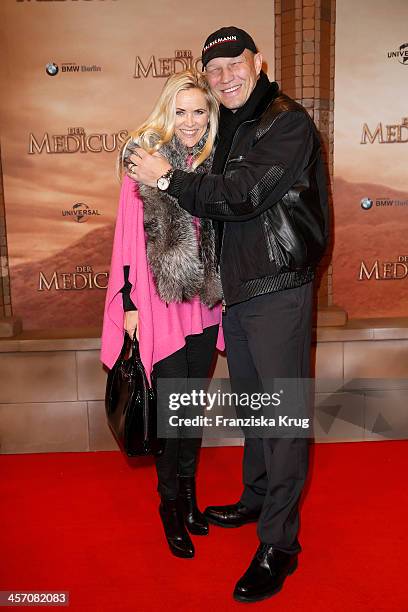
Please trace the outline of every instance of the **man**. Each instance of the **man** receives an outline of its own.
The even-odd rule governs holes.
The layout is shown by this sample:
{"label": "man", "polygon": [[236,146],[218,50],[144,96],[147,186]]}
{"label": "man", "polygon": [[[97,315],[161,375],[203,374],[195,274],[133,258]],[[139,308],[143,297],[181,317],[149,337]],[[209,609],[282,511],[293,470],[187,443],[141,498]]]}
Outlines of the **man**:
{"label": "man", "polygon": [[[141,149],[132,159],[132,176],[139,181],[160,188],[178,199],[179,204],[193,215],[223,222],[220,252],[220,268],[226,311],[223,318],[228,364],[233,387],[239,386],[242,379],[257,380],[262,385],[272,378],[289,378],[300,379],[309,377],[312,303],[312,282],[316,265],[324,251],[327,240],[328,216],[326,181],[317,131],[307,112],[298,104],[280,92],[277,83],[270,83],[262,69],[262,57],[249,33],[235,27],[225,27],[207,37],[202,53],[202,61],[210,86],[221,102],[219,138],[211,175],[198,175],[171,168],[164,158],[151,156]],[[220,526],[235,528],[257,520],[260,544],[250,565],[235,587],[234,596],[238,601],[256,601],[267,598],[280,590],[287,575],[295,571],[300,547],[297,536],[299,525],[298,504],[307,473],[308,439],[295,437],[247,438],[245,442],[243,472],[244,488],[240,501],[232,505],[206,508],[208,521]]]}

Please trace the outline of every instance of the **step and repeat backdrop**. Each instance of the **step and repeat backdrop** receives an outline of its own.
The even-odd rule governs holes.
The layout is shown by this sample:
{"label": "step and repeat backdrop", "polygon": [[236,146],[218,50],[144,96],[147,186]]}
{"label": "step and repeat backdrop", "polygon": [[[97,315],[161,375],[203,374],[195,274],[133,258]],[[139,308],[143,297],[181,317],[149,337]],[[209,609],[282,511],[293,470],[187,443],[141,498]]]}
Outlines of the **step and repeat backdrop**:
{"label": "step and repeat backdrop", "polygon": [[1,55],[1,148],[13,312],[23,318],[24,329],[100,326],[108,276],[115,217],[120,186],[114,172],[118,150],[127,136],[150,112],[167,76],[191,66],[201,67],[201,47],[208,34],[222,26],[235,25],[249,30],[264,54],[269,74],[273,78],[274,52],[274,3],[269,0],[257,0],[256,10],[234,0],[194,3],[183,0],[156,0],[149,2],[130,0],[4,0],[0,3]]}
{"label": "step and repeat backdrop", "polygon": [[[138,125],[149,113],[168,75],[193,65],[200,67],[200,47],[210,31],[232,23],[250,30],[265,56],[269,75],[273,78],[274,30],[273,1],[258,0],[249,17],[245,3],[211,1],[202,6],[183,0],[157,0],[149,4],[134,0],[3,0],[0,4],[1,53],[1,147],[13,311],[23,319],[25,329],[100,326],[107,282],[115,216],[120,185],[114,172],[118,151],[128,132]],[[335,239],[333,258],[334,302],[346,309],[350,317],[406,316],[408,309],[408,249],[405,225],[408,213],[408,182],[406,154],[408,139],[408,33],[408,1],[338,0],[336,40],[334,209]]]}
{"label": "step and repeat backdrop", "polygon": [[395,317],[408,315],[408,244],[407,231],[408,209],[408,33],[408,0],[358,0],[337,0],[335,102],[335,169],[334,192],[335,242],[333,264],[334,302],[345,309],[351,318]]}

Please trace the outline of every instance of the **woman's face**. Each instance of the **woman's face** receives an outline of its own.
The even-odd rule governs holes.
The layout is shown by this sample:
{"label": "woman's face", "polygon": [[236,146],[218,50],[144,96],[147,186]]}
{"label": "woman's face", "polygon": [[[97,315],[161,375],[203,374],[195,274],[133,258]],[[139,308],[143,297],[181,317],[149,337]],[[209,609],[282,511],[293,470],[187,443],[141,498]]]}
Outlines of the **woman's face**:
{"label": "woman's face", "polygon": [[181,142],[188,147],[192,147],[197,144],[205,133],[209,120],[209,110],[204,93],[200,89],[195,88],[186,90],[179,92],[176,97],[176,110],[175,133]]}

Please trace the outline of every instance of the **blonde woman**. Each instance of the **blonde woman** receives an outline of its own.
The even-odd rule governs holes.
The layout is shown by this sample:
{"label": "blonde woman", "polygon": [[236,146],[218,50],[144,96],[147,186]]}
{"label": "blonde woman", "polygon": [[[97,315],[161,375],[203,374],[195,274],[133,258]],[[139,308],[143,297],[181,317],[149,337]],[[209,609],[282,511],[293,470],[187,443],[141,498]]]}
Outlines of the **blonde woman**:
{"label": "blonde woman", "polygon": [[[113,367],[122,347],[124,329],[132,337],[135,331],[138,338],[141,358],[148,376],[155,380],[159,378],[207,378],[216,348],[223,349],[222,333],[219,327],[221,320],[221,289],[215,254],[214,233],[211,221],[195,218],[179,207],[178,202],[159,188],[169,177],[161,177],[156,188],[139,185],[125,175],[123,179],[115,233],[110,275],[105,308],[102,342],[102,361],[109,367]],[[125,169],[129,163],[129,155],[141,147],[150,153],[159,152],[174,166],[192,172],[205,173],[210,170],[218,120],[218,105],[203,76],[196,71],[184,71],[169,78],[150,116],[132,135],[125,147],[121,159]],[[194,556],[194,547],[189,534],[205,535],[209,532],[207,520],[197,507],[195,488],[195,475],[201,439],[167,439],[164,453],[155,459],[161,500],[159,511],[171,552],[178,557],[190,558]]]}

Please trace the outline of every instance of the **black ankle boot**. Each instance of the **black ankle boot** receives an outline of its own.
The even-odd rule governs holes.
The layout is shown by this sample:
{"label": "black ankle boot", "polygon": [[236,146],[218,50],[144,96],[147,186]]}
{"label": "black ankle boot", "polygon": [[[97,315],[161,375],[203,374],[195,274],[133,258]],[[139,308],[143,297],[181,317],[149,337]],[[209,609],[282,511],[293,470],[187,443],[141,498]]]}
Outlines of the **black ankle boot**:
{"label": "black ankle boot", "polygon": [[194,547],[184,525],[183,514],[180,508],[180,505],[176,499],[171,499],[161,498],[161,502],[159,508],[159,512],[163,525],[167,541],[171,551],[175,556],[185,558],[194,558]]}
{"label": "black ankle boot", "polygon": [[191,534],[196,535],[207,535],[209,531],[208,522],[204,515],[200,511],[197,505],[195,485],[195,477],[180,476],[178,477],[179,485],[179,498],[181,509],[183,513],[185,525]]}

